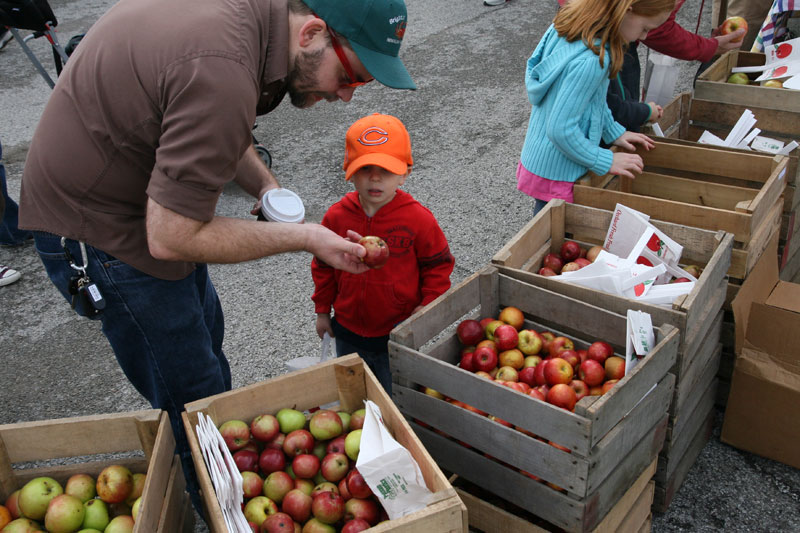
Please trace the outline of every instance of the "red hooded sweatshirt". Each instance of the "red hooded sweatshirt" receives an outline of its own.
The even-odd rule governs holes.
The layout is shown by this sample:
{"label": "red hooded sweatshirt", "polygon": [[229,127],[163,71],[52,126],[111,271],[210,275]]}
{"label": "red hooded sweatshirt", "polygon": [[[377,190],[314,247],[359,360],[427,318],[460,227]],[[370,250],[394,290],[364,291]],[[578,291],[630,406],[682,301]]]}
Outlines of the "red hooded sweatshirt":
{"label": "red hooded sweatshirt", "polygon": [[383,239],[391,250],[388,262],[381,269],[373,269],[358,275],[335,269],[315,257],[312,261],[311,267],[315,288],[313,298],[316,313],[330,313],[333,307],[336,322],[361,337],[377,337],[388,335],[395,325],[409,317],[417,305],[426,305],[449,289],[454,260],[444,234],[432,213],[404,191],[398,190],[394,198],[372,217],[368,217],[361,206],[357,192],[351,192],[329,209],[321,223],[343,237],[349,229],[364,235],[374,235]]}

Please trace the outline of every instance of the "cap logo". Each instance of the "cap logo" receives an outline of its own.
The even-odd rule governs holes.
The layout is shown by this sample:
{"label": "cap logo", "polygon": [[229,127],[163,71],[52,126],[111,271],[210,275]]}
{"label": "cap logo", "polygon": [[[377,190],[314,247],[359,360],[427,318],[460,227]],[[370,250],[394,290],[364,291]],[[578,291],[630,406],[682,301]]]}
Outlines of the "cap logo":
{"label": "cap logo", "polygon": [[377,146],[385,143],[389,141],[388,132],[381,128],[374,126],[364,130],[359,138],[357,139],[360,144],[367,146]]}
{"label": "cap logo", "polygon": [[395,35],[398,39],[402,40],[405,33],[407,24],[406,21],[403,21],[395,26]]}

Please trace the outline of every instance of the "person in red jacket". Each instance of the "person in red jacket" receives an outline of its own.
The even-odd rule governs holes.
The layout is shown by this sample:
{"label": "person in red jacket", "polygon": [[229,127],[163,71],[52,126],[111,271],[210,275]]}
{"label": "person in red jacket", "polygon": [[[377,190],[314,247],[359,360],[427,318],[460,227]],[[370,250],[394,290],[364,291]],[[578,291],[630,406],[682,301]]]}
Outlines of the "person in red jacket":
{"label": "person in red jacket", "polygon": [[312,260],[311,267],[315,290],[312,297],[317,315],[316,330],[320,338],[326,333],[335,338],[337,355],[344,355],[357,352],[368,365],[386,390],[391,395],[391,376],[388,354],[389,333],[398,324],[448,290],[455,262],[444,234],[432,213],[409,194],[399,189],[409,176],[413,162],[410,137],[403,123],[395,117],[376,113],[357,120],[347,131],[344,162],[345,178],[353,183],[355,189],[329,208],[320,223],[343,237],[357,238],[368,235],[378,236],[386,242],[390,250],[388,262],[383,266],[358,275],[335,269],[316,257]]}

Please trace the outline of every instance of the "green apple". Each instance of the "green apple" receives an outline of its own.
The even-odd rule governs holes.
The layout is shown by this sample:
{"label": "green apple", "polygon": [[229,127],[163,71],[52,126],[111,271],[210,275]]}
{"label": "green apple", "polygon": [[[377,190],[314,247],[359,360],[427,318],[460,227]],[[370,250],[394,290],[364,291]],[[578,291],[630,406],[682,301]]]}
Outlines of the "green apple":
{"label": "green apple", "polygon": [[54,479],[49,477],[38,477],[29,481],[21,490],[19,497],[19,507],[22,515],[33,520],[39,521],[43,520],[49,503],[54,498],[63,493],[63,489],[59,483]]}
{"label": "green apple", "polygon": [[131,515],[120,515],[113,518],[105,529],[103,533],[132,533],[134,526],[134,521]]}
{"label": "green apple", "polygon": [[358,457],[360,449],[360,443],[362,431],[361,429],[357,429],[348,433],[345,439],[345,453],[351,460],[356,461]]}
{"label": "green apple", "polygon": [[125,501],[126,504],[132,506],[137,499],[142,496],[143,491],[146,479],[146,474],[140,473],[133,473],[133,488],[129,496]]}
{"label": "green apple", "polygon": [[60,494],[51,500],[48,506],[45,516],[45,527],[51,533],[72,533],[82,526],[85,510],[83,503],[78,497],[67,494]]}
{"label": "green apple", "polygon": [[82,529],[77,532],[78,533],[104,533],[100,530],[99,530],[92,528],[88,528],[86,529]]}
{"label": "green apple", "polygon": [[348,413],[344,411],[340,411],[336,414],[338,414],[342,422],[343,432],[348,432],[349,430],[351,416],[350,413]]}
{"label": "green apple", "polygon": [[2,530],[3,533],[30,533],[41,532],[42,530],[38,523],[28,518],[18,518],[8,523]]}
{"label": "green apple", "polygon": [[96,496],[96,482],[94,478],[87,474],[75,474],[70,477],[65,484],[64,489],[64,494],[69,494],[78,498],[84,503]]}
{"label": "green apple", "polygon": [[101,499],[95,498],[84,503],[85,512],[82,527],[89,529],[94,529],[102,531],[106,528],[110,521],[108,505]]}
{"label": "green apple", "polygon": [[244,515],[247,520],[260,526],[269,515],[275,514],[278,510],[277,504],[265,496],[256,496],[247,502],[244,509]]}
{"label": "green apple", "polygon": [[313,414],[309,422],[309,430],[316,440],[330,440],[342,434],[343,428],[342,418],[335,412],[330,410],[322,409]]}
{"label": "green apple", "polygon": [[134,502],[132,506],[132,516],[135,522],[137,519],[142,500],[141,496],[134,501]]}
{"label": "green apple", "polygon": [[295,430],[301,429],[305,428],[306,420],[305,416],[302,412],[295,409],[287,408],[283,408],[276,414],[280,427],[281,433],[288,434]]}
{"label": "green apple", "polygon": [[727,83],[747,85],[749,84],[749,78],[746,73],[741,72],[737,72],[732,74],[727,80]]}

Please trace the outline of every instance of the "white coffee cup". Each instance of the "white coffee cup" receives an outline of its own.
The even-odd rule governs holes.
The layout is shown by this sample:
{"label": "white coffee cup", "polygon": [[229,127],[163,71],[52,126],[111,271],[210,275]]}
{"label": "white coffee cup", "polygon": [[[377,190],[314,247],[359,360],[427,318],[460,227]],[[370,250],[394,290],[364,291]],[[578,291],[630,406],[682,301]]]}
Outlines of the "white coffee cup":
{"label": "white coffee cup", "polygon": [[304,220],[305,211],[303,203],[300,197],[292,191],[284,188],[277,188],[267,192],[262,196],[261,203],[261,212],[265,220],[274,222],[297,223],[302,223]]}

